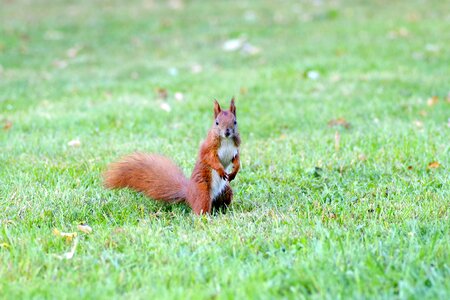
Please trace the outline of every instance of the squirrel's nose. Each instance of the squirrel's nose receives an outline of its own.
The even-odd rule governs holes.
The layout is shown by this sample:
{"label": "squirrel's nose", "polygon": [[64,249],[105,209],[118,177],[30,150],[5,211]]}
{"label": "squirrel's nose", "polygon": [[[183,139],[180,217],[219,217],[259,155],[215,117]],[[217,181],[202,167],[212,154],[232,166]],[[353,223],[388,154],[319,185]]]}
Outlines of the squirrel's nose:
{"label": "squirrel's nose", "polygon": [[226,129],[225,135],[226,137],[230,136],[231,132],[231,130],[230,129]]}

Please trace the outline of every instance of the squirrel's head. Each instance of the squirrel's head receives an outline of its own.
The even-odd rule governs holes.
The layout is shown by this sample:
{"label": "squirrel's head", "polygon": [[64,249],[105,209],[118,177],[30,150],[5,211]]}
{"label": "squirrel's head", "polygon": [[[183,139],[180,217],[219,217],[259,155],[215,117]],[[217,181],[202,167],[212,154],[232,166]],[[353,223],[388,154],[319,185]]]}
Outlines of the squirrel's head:
{"label": "squirrel's head", "polygon": [[229,110],[222,110],[217,100],[214,101],[214,116],[215,120],[213,125],[213,129],[218,133],[220,137],[225,138],[232,138],[238,133],[236,115],[236,107],[234,101],[232,97]]}

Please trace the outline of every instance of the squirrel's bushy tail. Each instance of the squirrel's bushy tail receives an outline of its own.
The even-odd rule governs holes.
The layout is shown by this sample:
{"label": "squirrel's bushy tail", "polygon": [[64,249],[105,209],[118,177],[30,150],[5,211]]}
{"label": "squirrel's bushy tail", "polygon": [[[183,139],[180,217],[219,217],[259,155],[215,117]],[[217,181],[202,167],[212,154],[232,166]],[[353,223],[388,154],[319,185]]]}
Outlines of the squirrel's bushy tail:
{"label": "squirrel's bushy tail", "polygon": [[136,153],[125,157],[119,161],[110,165],[104,176],[104,183],[106,187],[111,189],[124,188],[129,188],[143,193],[149,197],[157,200],[161,200],[169,202],[179,202],[186,199],[187,189],[189,182],[179,167],[174,164],[171,160],[161,155],[153,154]]}

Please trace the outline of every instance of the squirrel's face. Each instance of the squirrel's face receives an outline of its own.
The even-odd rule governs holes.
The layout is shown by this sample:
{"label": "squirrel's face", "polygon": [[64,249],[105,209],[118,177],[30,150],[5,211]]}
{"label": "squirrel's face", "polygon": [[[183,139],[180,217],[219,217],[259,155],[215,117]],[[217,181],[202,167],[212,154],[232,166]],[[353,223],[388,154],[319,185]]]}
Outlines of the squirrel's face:
{"label": "squirrel's face", "polygon": [[222,110],[218,102],[215,100],[214,106],[214,110],[215,122],[213,125],[213,127],[218,133],[222,138],[233,138],[238,132],[237,128],[236,111],[236,107],[234,103],[234,97],[231,101],[229,110]]}

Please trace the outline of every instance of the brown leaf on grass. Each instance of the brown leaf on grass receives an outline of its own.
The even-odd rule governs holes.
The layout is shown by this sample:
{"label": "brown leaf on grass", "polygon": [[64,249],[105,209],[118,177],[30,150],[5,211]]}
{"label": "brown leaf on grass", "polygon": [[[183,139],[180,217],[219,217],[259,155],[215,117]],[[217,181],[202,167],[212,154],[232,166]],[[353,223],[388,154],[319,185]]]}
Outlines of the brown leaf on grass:
{"label": "brown leaf on grass", "polygon": [[411,165],[406,168],[409,170],[413,170],[413,165],[412,167]]}
{"label": "brown leaf on grass", "polygon": [[[116,234],[121,234],[125,233],[125,229],[121,227],[116,227],[115,229],[114,227],[113,233]],[[153,213],[156,214],[158,213]]]}
{"label": "brown leaf on grass", "polygon": [[117,248],[118,244],[117,243],[114,239],[110,238],[108,238],[105,240],[104,247],[105,247],[109,249],[113,249]]}
{"label": "brown leaf on grass", "polygon": [[421,110],[420,112],[419,110],[419,114],[423,117],[425,117],[429,114],[424,110]]}
{"label": "brown leaf on grass", "polygon": [[87,234],[89,234],[92,232],[92,228],[89,225],[85,224],[79,224],[77,227],[77,229]]}
{"label": "brown leaf on grass", "polygon": [[436,161],[432,161],[434,162],[430,162],[427,167],[427,169],[436,169],[440,167],[440,163]]}
{"label": "brown leaf on grass", "polygon": [[391,39],[404,38],[409,36],[409,32],[406,28],[402,27],[397,29],[396,29],[389,32],[388,34],[388,38]]}
{"label": "brown leaf on grass", "polygon": [[58,255],[56,256],[60,259],[72,259],[75,253],[78,243],[78,238],[75,238],[72,246],[70,251],[62,255]]}
{"label": "brown leaf on grass", "polygon": [[53,229],[53,234],[56,236],[61,237],[67,241],[67,242],[71,242],[78,234],[75,232],[69,233],[60,231],[56,228]]}
{"label": "brown leaf on grass", "polygon": [[7,242],[4,242],[0,243],[0,249],[9,249],[11,248],[10,244],[6,243]]}
{"label": "brown leaf on grass", "polygon": [[367,156],[364,154],[362,153],[358,155],[358,159],[361,161],[366,161],[367,160]]}
{"label": "brown leaf on grass", "polygon": [[427,105],[430,106],[430,107],[435,105],[439,102],[439,98],[437,96],[434,96],[430,97],[427,101]]}
{"label": "brown leaf on grass", "polygon": [[158,98],[163,99],[163,100],[167,99],[168,95],[168,93],[166,89],[162,88],[158,88],[156,91]]}
{"label": "brown leaf on grass", "polygon": [[406,17],[409,22],[416,22],[418,21],[422,19],[420,18],[422,18],[420,14],[416,12],[411,12],[409,13],[408,13]]}
{"label": "brown leaf on grass", "polygon": [[340,126],[345,128],[348,129],[352,126],[351,125],[345,118],[336,118],[338,119],[333,119],[328,122],[328,126],[331,127],[335,127]]}
{"label": "brown leaf on grass", "polygon": [[326,211],[324,210],[322,213],[322,220],[325,221],[335,219],[337,218],[337,216],[334,212]]}
{"label": "brown leaf on grass", "polygon": [[5,225],[15,225],[15,222],[13,220],[7,219],[5,221],[4,219],[1,223]]}
{"label": "brown leaf on grass", "polygon": [[6,132],[7,131],[11,129],[13,125],[12,121],[8,120],[5,120],[5,122],[3,128]]}

